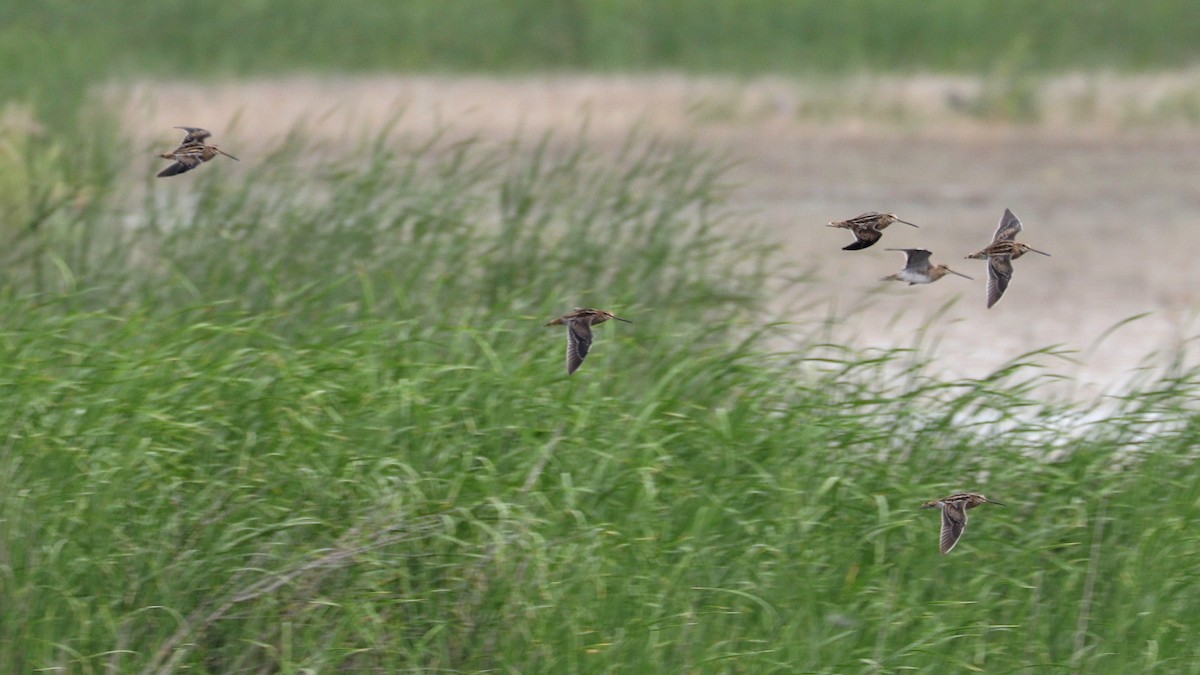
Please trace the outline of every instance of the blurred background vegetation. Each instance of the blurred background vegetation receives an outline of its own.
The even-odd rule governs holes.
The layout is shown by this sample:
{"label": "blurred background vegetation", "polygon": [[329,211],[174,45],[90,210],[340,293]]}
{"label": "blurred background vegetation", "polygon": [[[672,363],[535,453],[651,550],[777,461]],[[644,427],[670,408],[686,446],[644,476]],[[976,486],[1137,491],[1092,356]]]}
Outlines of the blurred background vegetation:
{"label": "blurred background vegetation", "polygon": [[1003,2],[852,0],[831,3],[820,0],[519,0],[404,0],[361,0],[347,7],[317,0],[258,0],[251,2],[132,0],[115,5],[54,0],[9,0],[0,9],[0,99],[33,95],[52,108],[79,101],[78,92],[91,82],[110,77],[179,76],[206,78],[301,71],[338,72],[481,72],[673,70],[696,73],[841,74],[860,71],[977,73],[989,71],[998,59],[1012,60],[1015,52],[1036,73],[1103,67],[1123,71],[1181,67],[1196,63],[1200,55],[1200,10],[1190,0],[1154,0],[1140,4],[1109,0],[1010,0]]}

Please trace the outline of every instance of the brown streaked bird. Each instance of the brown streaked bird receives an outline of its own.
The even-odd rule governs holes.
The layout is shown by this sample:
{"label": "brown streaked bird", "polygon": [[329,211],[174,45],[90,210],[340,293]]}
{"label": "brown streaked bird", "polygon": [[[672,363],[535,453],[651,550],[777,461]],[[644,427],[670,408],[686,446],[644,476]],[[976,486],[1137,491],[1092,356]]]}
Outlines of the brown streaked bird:
{"label": "brown streaked bird", "polygon": [[923,249],[910,249],[890,248],[886,250],[904,252],[906,256],[906,266],[899,272],[885,277],[881,280],[893,280],[906,282],[910,285],[932,283],[949,273],[969,279],[973,278],[950,269],[945,265],[932,265],[930,260],[931,251]]}
{"label": "brown streaked bird", "polygon": [[893,213],[882,213],[871,211],[848,220],[831,222],[826,226],[851,230],[856,241],[842,248],[845,250],[858,250],[873,246],[882,236],[882,230],[895,222],[900,222],[915,227],[916,225],[900,219]]}
{"label": "brown streaked bird", "polygon": [[940,533],[940,551],[942,555],[949,553],[955,546],[965,530],[968,510],[984,503],[994,504],[1004,506],[1004,504],[990,500],[981,494],[967,493],[957,493],[941,499],[926,502],[919,508],[939,508],[942,513],[942,521]]}
{"label": "brown streaked bird", "polygon": [[993,239],[993,242],[983,249],[965,257],[969,259],[988,259],[989,266],[988,270],[987,307],[991,308],[1003,295],[1012,277],[1013,269],[1011,262],[1028,252],[1033,252],[1048,256],[1049,254],[1015,241],[1015,236],[1022,231],[1022,223],[1010,210],[1006,208]]}
{"label": "brown streaked bird", "polygon": [[201,164],[210,160],[219,154],[229,157],[237,161],[241,160],[213,145],[207,145],[203,141],[211,136],[210,132],[202,128],[188,127],[174,127],[186,131],[185,137],[173,152],[160,154],[161,158],[172,160],[175,162],[158,173],[156,177],[168,177],[183,173],[195,168]]}
{"label": "brown streaked bird", "polygon": [[561,325],[567,325],[567,338],[566,363],[568,375],[572,374],[578,369],[589,352],[593,339],[592,326],[611,319],[631,323],[631,321],[618,317],[608,311],[586,308],[575,308],[573,311],[546,324],[546,326]]}

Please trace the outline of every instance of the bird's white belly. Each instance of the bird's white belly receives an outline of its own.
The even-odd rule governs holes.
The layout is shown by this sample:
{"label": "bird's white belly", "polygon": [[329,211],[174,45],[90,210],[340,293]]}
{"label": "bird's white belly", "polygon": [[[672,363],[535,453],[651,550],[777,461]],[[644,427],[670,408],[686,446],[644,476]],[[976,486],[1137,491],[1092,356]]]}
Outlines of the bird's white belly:
{"label": "bird's white belly", "polygon": [[928,275],[916,273],[909,270],[904,270],[899,273],[900,279],[911,284],[920,284],[929,283],[933,280]]}

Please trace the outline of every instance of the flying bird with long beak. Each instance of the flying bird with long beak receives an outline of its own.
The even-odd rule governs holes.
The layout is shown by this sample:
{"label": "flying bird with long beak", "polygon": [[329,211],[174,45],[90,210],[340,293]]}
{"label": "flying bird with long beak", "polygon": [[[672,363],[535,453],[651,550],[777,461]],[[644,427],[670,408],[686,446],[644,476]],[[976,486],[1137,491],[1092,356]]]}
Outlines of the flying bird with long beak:
{"label": "flying bird with long beak", "polygon": [[989,309],[1002,297],[1012,278],[1013,270],[1012,261],[1031,251],[1049,257],[1049,254],[1015,241],[1016,235],[1022,231],[1022,223],[1010,210],[1006,208],[991,244],[977,252],[966,256],[967,259],[987,259],[989,280],[987,290],[987,305]]}
{"label": "flying bird with long beak", "polygon": [[566,325],[567,331],[566,368],[569,375],[573,374],[580,366],[590,350],[593,339],[592,326],[613,319],[631,324],[631,321],[618,317],[608,311],[586,308],[575,308],[572,312],[547,323],[546,326],[561,325]]}
{"label": "flying bird with long beak", "polygon": [[168,177],[187,172],[212,159],[219,154],[226,156],[237,161],[241,160],[215,146],[206,144],[204,140],[210,137],[211,133],[205,129],[193,127],[174,127],[186,131],[185,136],[177,148],[171,152],[158,155],[163,159],[174,160],[174,163],[170,165],[157,174],[157,177]]}
{"label": "flying bird with long beak", "polygon": [[871,211],[847,220],[830,222],[827,227],[849,229],[855,237],[855,242],[843,247],[843,250],[860,250],[872,246],[882,238],[882,231],[894,222],[900,222],[916,228],[915,224],[900,219],[893,213],[882,213]]}
{"label": "flying bird with long beak", "polygon": [[890,248],[886,250],[905,252],[906,258],[906,266],[899,272],[885,277],[881,280],[892,280],[906,282],[910,285],[931,283],[943,277],[948,273],[957,275],[969,279],[973,278],[950,269],[945,265],[934,265],[930,262],[931,251],[923,249],[904,249]]}
{"label": "flying bird with long beak", "polygon": [[968,510],[984,503],[989,503],[1004,506],[1004,504],[990,500],[981,494],[967,493],[960,493],[939,499],[926,502],[919,508],[940,508],[942,515],[942,520],[940,534],[940,551],[942,555],[949,553],[956,545],[965,530]]}

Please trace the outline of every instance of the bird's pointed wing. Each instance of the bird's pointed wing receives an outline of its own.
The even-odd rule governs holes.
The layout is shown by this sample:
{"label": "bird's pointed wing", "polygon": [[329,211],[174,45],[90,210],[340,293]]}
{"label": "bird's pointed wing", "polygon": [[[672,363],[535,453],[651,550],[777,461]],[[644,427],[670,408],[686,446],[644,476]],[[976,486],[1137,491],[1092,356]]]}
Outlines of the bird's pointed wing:
{"label": "bird's pointed wing", "polygon": [[1011,279],[1013,272],[1013,267],[1009,256],[993,256],[988,258],[989,265],[988,270],[987,307],[991,308],[1003,295]]}
{"label": "bird's pointed wing", "polygon": [[873,228],[867,227],[857,227],[852,229],[854,235],[856,240],[851,244],[843,247],[843,250],[860,250],[871,246],[878,242],[882,236],[881,232]]}
{"label": "bird's pointed wing", "polygon": [[588,321],[567,321],[568,331],[568,339],[566,357],[567,371],[570,376],[578,369],[589,352],[593,338],[592,331]]}
{"label": "bird's pointed wing", "polygon": [[940,551],[942,555],[949,553],[955,546],[965,530],[966,514],[962,508],[952,503],[946,503],[942,510],[942,524],[940,534]]}
{"label": "bird's pointed wing", "polygon": [[914,271],[927,271],[931,266],[930,258],[932,253],[928,250],[920,249],[902,249],[906,255],[906,265],[904,269]]}
{"label": "bird's pointed wing", "polygon": [[175,158],[175,162],[167,167],[157,174],[157,177],[167,177],[177,175],[189,171],[203,162],[199,156],[188,154],[177,154]]}
{"label": "bird's pointed wing", "polygon": [[201,143],[206,139],[211,137],[211,133],[205,129],[193,127],[174,127],[186,132],[185,136],[180,143],[180,148],[190,144]]}
{"label": "bird's pointed wing", "polygon": [[1014,240],[1017,234],[1022,230],[1022,226],[1021,222],[1010,210],[1006,208],[993,239],[993,241]]}

